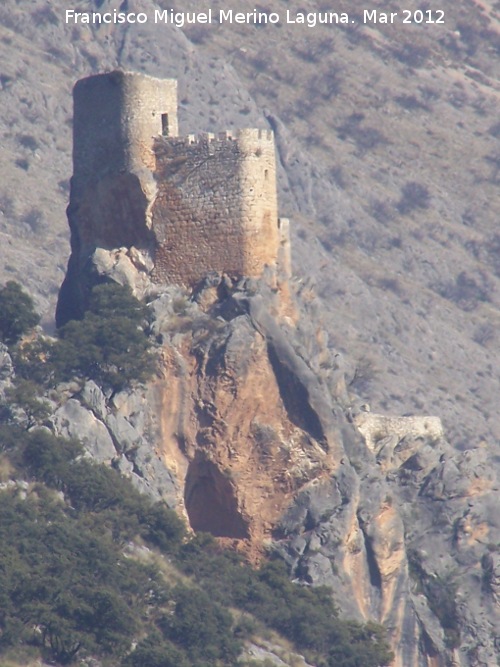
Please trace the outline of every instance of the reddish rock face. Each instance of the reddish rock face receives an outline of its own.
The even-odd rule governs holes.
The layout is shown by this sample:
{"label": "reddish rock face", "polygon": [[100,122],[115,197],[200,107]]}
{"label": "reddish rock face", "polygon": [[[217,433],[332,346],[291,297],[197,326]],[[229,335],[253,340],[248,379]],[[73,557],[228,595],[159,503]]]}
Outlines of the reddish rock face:
{"label": "reddish rock face", "polygon": [[204,350],[187,335],[181,347],[164,349],[163,373],[166,387],[165,404],[161,409],[161,448],[167,467],[177,471],[182,496],[179,501],[192,528],[234,541],[253,560],[258,559],[266,538],[270,538],[284,509],[298,492],[314,479],[326,478],[338,465],[334,444],[329,452],[306,427],[306,414],[310,408],[305,390],[303,403],[292,412],[284,397],[264,338],[251,327],[245,317],[239,317],[220,334],[215,335],[209,349]]}

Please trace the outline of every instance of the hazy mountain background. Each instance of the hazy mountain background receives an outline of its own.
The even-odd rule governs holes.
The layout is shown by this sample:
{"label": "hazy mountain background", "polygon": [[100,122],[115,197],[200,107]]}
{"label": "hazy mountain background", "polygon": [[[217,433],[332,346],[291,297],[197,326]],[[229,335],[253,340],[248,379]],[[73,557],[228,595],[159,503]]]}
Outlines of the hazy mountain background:
{"label": "hazy mountain background", "polygon": [[[356,390],[379,412],[439,414],[452,444],[465,450],[486,442],[496,460],[500,427],[497,405],[500,367],[497,354],[500,298],[500,232],[498,228],[500,170],[500,3],[443,0],[439,3],[405,2],[404,9],[444,9],[446,25],[337,26],[191,26],[183,30],[163,25],[89,27],[65,25],[63,0],[3,0],[0,9],[0,282],[17,279],[34,295],[46,329],[52,329],[55,301],[69,254],[69,233],[65,216],[71,172],[71,88],[77,78],[118,67],[179,79],[181,133],[270,125],[276,130],[279,161],[280,211],[292,221],[294,274],[298,280],[313,282],[325,305],[317,320],[327,328],[332,346],[344,352],[353,372]],[[365,8],[402,11],[398,3],[336,2],[334,8],[313,0],[299,4],[302,11],[336,10],[360,16]],[[147,0],[75,2],[74,9],[106,11],[115,8],[152,13],[155,7],[168,5]],[[256,9],[282,12],[299,9],[298,3],[272,1]],[[202,11],[209,5],[188,1],[177,9]],[[233,9],[252,11],[256,4],[240,0]],[[214,9],[230,7],[215,1]]]}

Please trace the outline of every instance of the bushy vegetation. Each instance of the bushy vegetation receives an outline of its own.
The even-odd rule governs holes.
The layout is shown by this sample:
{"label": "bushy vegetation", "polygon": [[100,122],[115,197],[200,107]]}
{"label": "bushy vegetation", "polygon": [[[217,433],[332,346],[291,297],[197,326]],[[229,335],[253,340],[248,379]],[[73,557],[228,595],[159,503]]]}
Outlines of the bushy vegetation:
{"label": "bushy vegetation", "polygon": [[339,138],[344,139],[349,138],[354,141],[359,151],[363,153],[376,147],[387,143],[387,139],[380,130],[376,128],[362,125],[364,118],[364,114],[358,113],[354,113],[349,116],[337,130]]}
{"label": "bushy vegetation", "polygon": [[111,655],[121,654],[129,648],[130,637],[141,620],[136,609],[146,607],[149,591],[154,589],[154,595],[158,596],[160,588],[156,579],[148,570],[132,560],[124,558],[115,542],[107,535],[100,535],[79,515],[74,516],[41,487],[27,499],[20,500],[7,493],[2,494],[0,509],[0,578],[1,602],[0,607],[1,649],[24,643],[39,646],[43,656],[62,664],[69,664],[81,652],[94,652]]}
{"label": "bushy vegetation", "polygon": [[40,318],[35,311],[33,302],[30,296],[24,292],[19,284],[14,281],[8,281],[0,291],[0,341],[8,345],[12,345],[18,342],[20,338],[38,324]]}
{"label": "bushy vegetation", "polygon": [[265,562],[257,571],[248,568],[239,556],[220,550],[214,540],[208,536],[204,535],[195,538],[182,547],[180,555],[183,569],[208,591],[212,600],[225,603],[250,613],[267,627],[271,627],[287,638],[312,661],[319,667],[374,667],[388,664],[391,660],[391,653],[385,640],[383,627],[370,623],[365,625],[340,619],[329,589],[324,587],[312,588],[293,584],[289,579],[284,563],[280,561]]}
{"label": "bushy vegetation", "polygon": [[150,342],[144,332],[143,325],[147,318],[147,308],[133,296],[128,288],[115,284],[104,284],[93,288],[88,308],[82,320],[72,320],[59,330],[59,338],[55,341],[39,338],[20,347],[16,356],[16,365],[18,374],[28,380],[33,380],[46,387],[51,387],[62,381],[91,379],[105,388],[120,390],[134,382],[144,382],[154,371],[155,364]]}
{"label": "bushy vegetation", "polygon": [[471,312],[481,303],[487,302],[491,301],[494,287],[486,272],[480,270],[471,275],[464,271],[461,271],[454,280],[445,281],[432,285],[432,288],[443,297],[453,301],[458,307],[467,312]]}
{"label": "bushy vegetation", "polygon": [[[11,492],[0,493],[0,652],[21,645],[35,645],[45,658],[61,664],[71,664],[78,656],[92,654],[124,660],[124,664],[140,664],[129,658],[132,639],[159,632],[165,637],[163,650],[172,637],[170,654],[183,658],[172,664],[197,664],[191,660],[197,652],[190,644],[188,613],[184,610],[186,593],[172,582],[166,582],[156,567],[142,564],[124,554],[124,547],[132,541],[142,540],[170,554],[179,550],[185,534],[183,525],[175,513],[161,503],[153,503],[138,492],[114,470],[82,458],[80,443],[56,437],[46,430],[25,431],[5,424],[0,430],[0,450],[8,456],[19,476],[24,475],[32,486],[27,498],[20,498]],[[213,603],[206,611],[208,618],[227,620],[227,612]],[[220,635],[215,637],[217,658],[222,652]],[[220,631],[230,633],[232,624],[226,622]],[[64,501],[54,492],[62,492]],[[238,650],[236,642],[231,656]]]}
{"label": "bushy vegetation", "polygon": [[407,215],[412,212],[419,209],[428,209],[430,205],[430,193],[427,186],[417,182],[412,181],[405,183],[401,189],[401,196],[399,201],[396,206],[397,210],[403,215]]}
{"label": "bushy vegetation", "polygon": [[[5,423],[0,429],[0,450],[20,476],[24,476],[31,485],[26,499],[4,490],[0,504],[0,653],[19,646],[35,646],[45,658],[66,665],[85,655],[110,656],[124,667],[164,667],[169,665],[199,667],[234,665],[241,648],[241,639],[255,631],[256,625],[235,622],[228,608],[236,608],[251,614],[263,627],[277,629],[320,667],[375,667],[389,663],[390,655],[381,626],[340,621],[329,590],[292,585],[282,562],[268,562],[255,571],[236,554],[223,551],[212,537],[203,534],[188,540],[181,522],[163,503],[151,503],[114,470],[83,458],[80,443],[56,437],[45,429],[26,430]],[[142,564],[124,554],[125,546],[138,541],[161,550],[192,583],[180,582],[180,575],[167,581],[155,566]],[[135,637],[135,650],[130,650]]]}
{"label": "bushy vegetation", "polygon": [[50,414],[50,405],[40,397],[41,388],[35,382],[21,378],[17,378],[15,384],[5,390],[5,394],[6,400],[0,402],[0,421],[15,423],[23,426],[27,430],[34,426],[43,424],[47,419]]}

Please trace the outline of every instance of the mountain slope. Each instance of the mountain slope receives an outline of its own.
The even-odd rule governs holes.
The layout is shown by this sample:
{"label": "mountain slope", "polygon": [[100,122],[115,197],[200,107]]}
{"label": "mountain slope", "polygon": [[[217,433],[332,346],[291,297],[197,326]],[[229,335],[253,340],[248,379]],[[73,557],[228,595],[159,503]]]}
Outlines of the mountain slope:
{"label": "mountain slope", "polygon": [[[297,498],[292,521],[285,518],[281,534],[288,539],[282,550],[300,575],[319,583],[330,578],[329,558],[344,563],[338,579],[355,580],[359,553],[367,588],[365,613],[379,617],[384,611],[380,582],[387,576],[394,600],[400,585],[408,589],[407,560],[416,583],[411,596],[414,628],[434,626],[442,588],[453,591],[457,582],[445,578],[457,563],[465,568],[454,599],[462,619],[492,615],[490,595],[496,580],[497,536],[491,498],[497,486],[499,420],[496,405],[500,371],[495,353],[499,319],[498,207],[498,82],[499,20],[497,8],[472,2],[444,3],[445,26],[294,27],[290,26],[211,26],[181,29],[151,25],[121,29],[64,25],[62,2],[32,2],[29,11],[8,0],[0,8],[0,41],[3,151],[1,155],[0,224],[2,263],[0,279],[18,278],[35,294],[50,329],[56,292],[62,280],[69,249],[64,211],[70,167],[71,85],[81,76],[117,66],[180,79],[181,133],[244,126],[273,127],[278,148],[281,212],[292,219],[294,271],[299,290],[314,303],[313,322],[328,332],[329,352],[345,355],[349,390],[371,403],[376,413],[420,413],[442,416],[449,445],[427,443],[420,454],[407,443],[408,460],[397,449],[395,463],[364,461],[359,438],[342,437],[349,459],[360,468],[362,492],[354,485],[345,515],[332,520],[318,509],[323,490]],[[370,571],[369,562],[384,560],[384,534],[378,524],[390,525],[398,570]],[[472,632],[462,647],[461,664],[487,664],[494,650],[482,656]],[[445,651],[446,633],[441,629],[427,641]],[[338,4],[353,15],[363,12],[360,2]],[[129,8],[152,11],[152,2],[128,2]],[[287,3],[272,2],[268,9],[284,13]],[[306,337],[302,342],[310,360],[314,342]],[[404,552],[399,547],[404,525],[407,531]],[[444,500],[445,509],[438,518],[434,508]],[[99,9],[118,7],[118,3],[104,1]],[[435,577],[448,583],[436,592]],[[480,633],[493,634],[486,619]],[[307,10],[319,9],[321,3],[308,2]],[[310,285],[322,296],[315,302]],[[370,494],[371,478],[378,492]]]}

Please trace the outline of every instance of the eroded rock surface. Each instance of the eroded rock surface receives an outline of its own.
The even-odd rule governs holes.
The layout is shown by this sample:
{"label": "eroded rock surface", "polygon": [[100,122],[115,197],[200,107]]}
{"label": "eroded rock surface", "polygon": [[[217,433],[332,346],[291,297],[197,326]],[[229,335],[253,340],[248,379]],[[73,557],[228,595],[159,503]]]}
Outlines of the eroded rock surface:
{"label": "eroded rock surface", "polygon": [[[498,482],[483,447],[458,453],[447,443],[438,417],[401,417],[372,414],[368,430],[356,420],[358,399],[350,391],[351,374],[348,362],[331,348],[315,317],[321,309],[310,290],[301,285],[303,317],[281,315],[278,295],[262,281],[243,280],[236,284],[223,275],[211,274],[193,295],[175,286],[149,288],[147,292],[153,317],[151,332],[161,346],[161,375],[144,388],[108,397],[91,381],[57,410],[54,425],[61,434],[81,433],[89,453],[116,466],[145,491],[177,508],[195,531],[206,531],[258,561],[264,548],[276,551],[288,562],[294,578],[305,585],[330,585],[345,615],[386,625],[395,653],[394,667],[494,666],[498,652],[500,569],[497,557],[500,527],[495,507]],[[120,280],[124,273],[119,262],[105,262],[107,278]]]}

